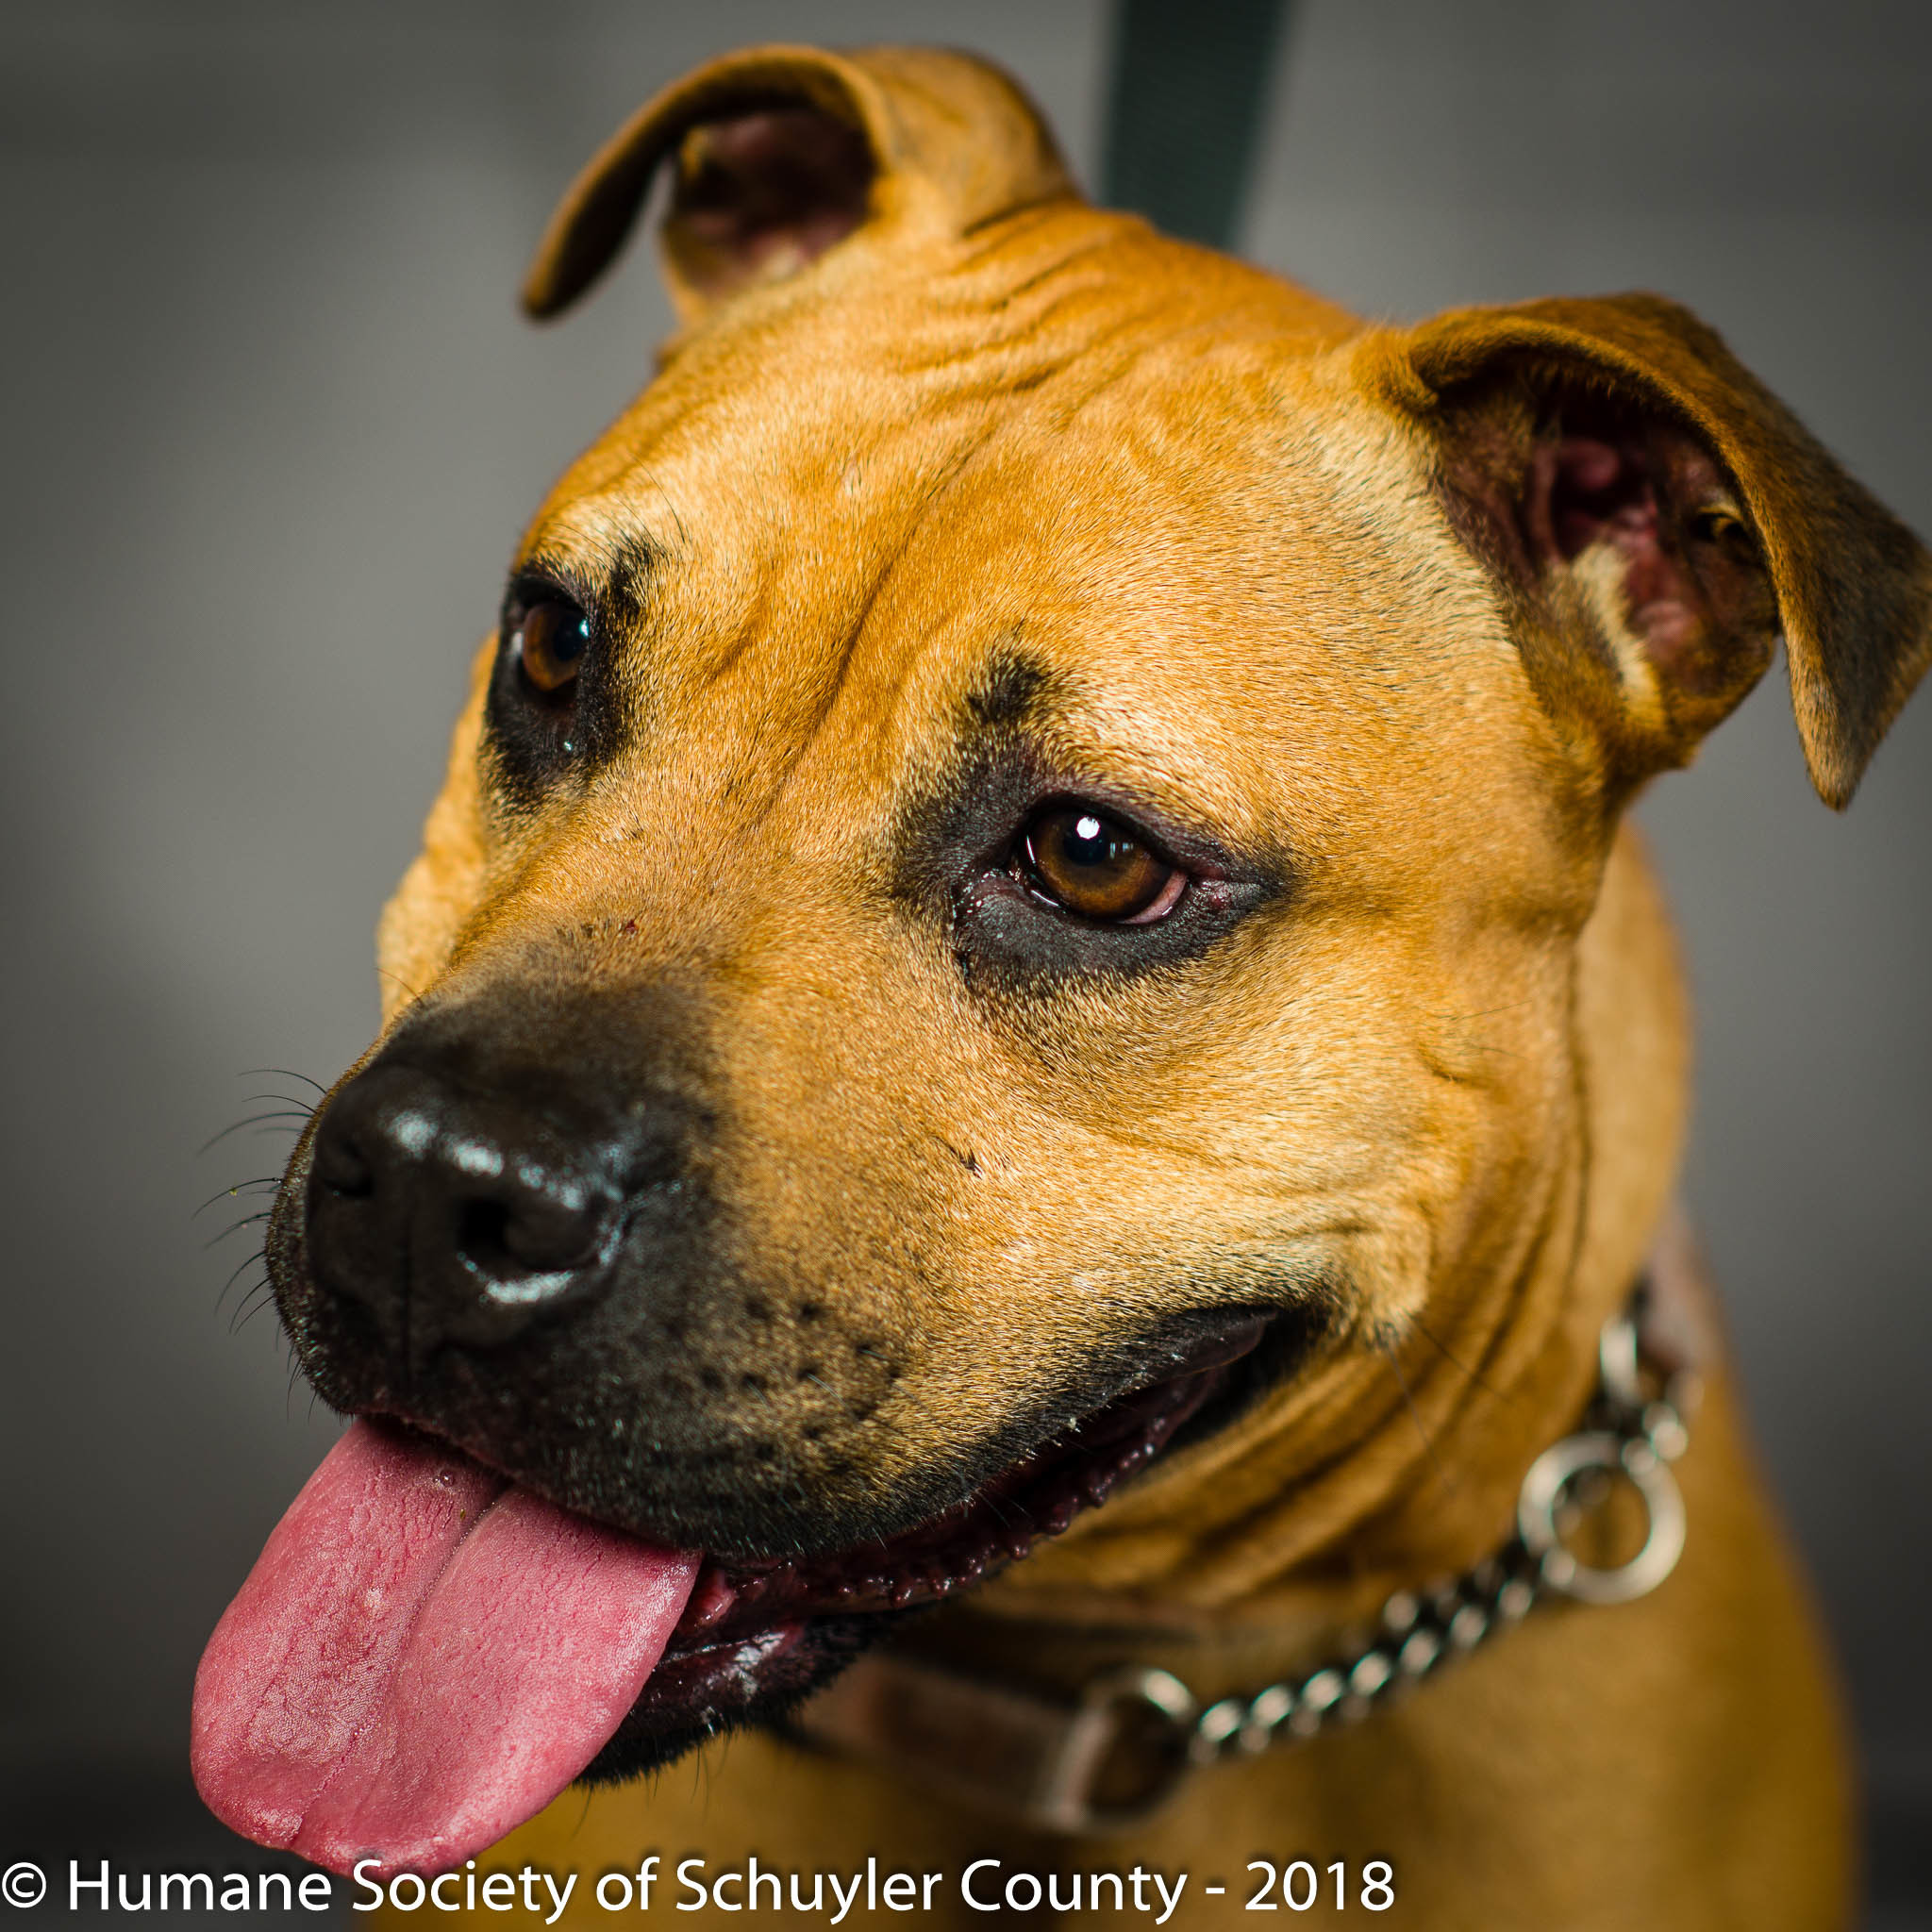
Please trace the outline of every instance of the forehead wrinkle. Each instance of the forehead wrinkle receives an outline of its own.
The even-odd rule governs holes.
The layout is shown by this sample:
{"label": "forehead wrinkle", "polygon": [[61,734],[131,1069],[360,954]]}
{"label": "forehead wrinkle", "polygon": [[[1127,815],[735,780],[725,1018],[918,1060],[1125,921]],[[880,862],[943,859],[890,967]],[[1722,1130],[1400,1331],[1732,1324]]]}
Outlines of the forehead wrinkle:
{"label": "forehead wrinkle", "polygon": [[[1201,597],[1185,550],[1198,511],[1185,479],[1173,477],[1158,439],[1129,438],[1108,448],[1105,487],[1086,502],[1067,505],[1051,491],[1037,508],[1038,437],[1009,418],[1006,434],[983,442],[974,475],[985,477],[988,462],[1019,459],[949,530],[925,520],[916,535],[940,540],[939,551],[921,558],[931,584],[909,608],[896,609],[891,651],[868,691],[870,722],[888,741],[892,786],[967,782],[974,766],[1004,744],[1071,781],[1084,776],[1119,786],[1187,822],[1241,824],[1254,802],[1241,788],[1218,784],[1214,758],[1184,756],[1224,733],[1224,722],[1187,716],[1184,691],[1145,656],[1176,623],[1187,626]],[[1142,535],[1125,543],[1114,527],[1124,517]],[[1141,647],[1119,648],[1124,636],[1145,631]],[[1095,569],[1106,576],[1105,594],[1089,578]]]}
{"label": "forehead wrinkle", "polygon": [[[774,809],[833,720],[866,645],[874,616],[917,541],[929,516],[997,430],[991,423],[981,432],[967,439],[950,462],[924,492],[902,523],[863,593],[857,615],[836,655],[833,672],[782,773],[769,790],[759,819]],[[897,711],[917,652],[899,652],[896,670],[887,674],[878,694],[884,701],[877,709],[882,720]]]}
{"label": "forehead wrinkle", "polygon": [[[1105,412],[1096,406],[1124,389],[1172,388],[1183,413],[1196,362],[1175,368],[1172,344],[1135,337],[1141,316],[1118,311],[1069,327],[1045,362],[1052,380],[1017,393],[996,382],[979,391],[974,421],[945,425],[947,448],[911,491],[897,487],[855,508],[854,518],[814,516],[811,529],[844,550],[864,575],[806,637],[807,647],[775,654],[764,649],[779,631],[772,608],[789,581],[782,554],[757,557],[738,587],[717,656],[684,648],[636,665],[625,694],[634,725],[649,665],[660,665],[661,675],[647,679],[668,700],[683,679],[699,707],[690,722],[694,731],[740,740],[736,757],[721,742],[719,767],[729,770],[733,816],[755,823],[768,816],[792,786],[834,719],[850,708],[861,712],[861,734],[877,743],[877,726],[900,741],[887,755],[895,776],[912,744],[888,723],[904,706],[908,685],[921,682],[931,633],[922,625],[908,637],[881,626],[882,615],[913,616],[926,598],[896,596],[909,561],[930,555],[925,542],[968,479],[983,476],[990,453],[1006,450],[1028,472],[1077,420],[1084,422],[1083,441],[1103,434],[1107,416],[1134,415],[1123,400]],[[692,392],[691,369],[673,370],[667,385],[646,392],[607,442],[591,494],[559,503],[539,540],[546,549],[569,544],[596,558],[612,578],[624,564],[625,523],[636,526],[639,496],[653,491],[675,522],[681,543],[639,528],[640,581],[678,558],[695,564],[692,531],[703,537],[701,508],[693,503],[689,526],[656,465],[661,455],[675,471],[690,455],[683,434],[708,420],[719,398]],[[1112,449],[1112,471],[1099,493],[1129,511],[1152,484],[1171,502],[1187,494],[1183,480],[1169,474],[1179,452],[1172,433],[1133,434]],[[1045,294],[1082,279],[1048,271],[1021,280],[1021,291],[1041,301],[1037,309],[1023,298],[1002,318],[1007,331],[1025,341],[1064,319]],[[794,426],[767,420],[747,449],[774,487],[791,493],[785,475],[796,469],[802,447]],[[740,441],[754,429],[744,411],[769,385],[757,381],[740,386],[732,416]],[[608,447],[641,417],[656,418],[642,455]],[[1087,505],[1056,515],[1070,525],[1067,545],[1077,554],[1088,550]],[[867,471],[879,460],[881,480],[911,481],[901,463],[867,439]],[[1057,740],[1086,741],[1070,719],[1043,719]],[[1203,507],[1187,501],[1182,521],[1198,521]],[[924,411],[913,412],[925,433],[935,426]],[[890,435],[898,413],[888,409],[891,422],[871,425]],[[726,687],[735,671],[745,680],[741,691]],[[863,707],[846,705],[855,689],[863,693]],[[706,629],[708,612],[691,613]],[[880,374],[892,375],[891,352]],[[875,550],[866,538],[886,539]]]}
{"label": "forehead wrinkle", "polygon": [[[1007,425],[995,416],[963,438],[941,470],[902,511],[892,540],[878,558],[841,641],[828,653],[830,675],[815,697],[811,712],[784,747],[782,767],[762,785],[762,795],[744,823],[759,824],[779,808],[840,717],[843,705],[861,676],[867,678],[861,717],[876,726],[866,738],[891,731],[924,655],[924,639],[891,643],[874,627],[909,558],[929,528],[931,519]],[[749,630],[707,676],[711,687],[758,641]],[[761,584],[757,598],[762,608],[766,587]],[[814,668],[823,667],[826,658],[814,658]]]}

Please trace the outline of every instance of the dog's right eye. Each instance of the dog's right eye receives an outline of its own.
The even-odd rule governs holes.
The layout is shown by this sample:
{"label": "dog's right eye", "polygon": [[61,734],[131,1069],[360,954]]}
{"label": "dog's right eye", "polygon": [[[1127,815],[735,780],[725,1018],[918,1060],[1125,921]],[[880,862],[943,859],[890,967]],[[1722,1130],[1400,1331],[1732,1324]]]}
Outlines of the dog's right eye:
{"label": "dog's right eye", "polygon": [[554,700],[565,696],[577,677],[591,642],[591,623],[585,611],[562,598],[546,598],[526,607],[517,620],[509,643],[525,682],[545,697]]}
{"label": "dog's right eye", "polygon": [[1035,893],[1076,916],[1103,924],[1125,925],[1151,924],[1170,914],[1185,891],[1189,874],[1156,853],[1126,824],[1095,808],[1061,802],[1037,812],[1023,830],[1016,858],[1020,875]]}

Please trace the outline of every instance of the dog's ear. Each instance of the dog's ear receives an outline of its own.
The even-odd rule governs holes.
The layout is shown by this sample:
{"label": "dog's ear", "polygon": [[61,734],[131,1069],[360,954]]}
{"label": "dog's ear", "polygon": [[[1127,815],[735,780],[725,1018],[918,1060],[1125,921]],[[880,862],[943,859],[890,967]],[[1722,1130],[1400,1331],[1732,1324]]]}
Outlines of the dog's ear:
{"label": "dog's ear", "polygon": [[1497,579],[1539,697],[1614,796],[1658,769],[1681,763],[1759,679],[1783,634],[1799,731],[1815,788],[1835,808],[1847,803],[1874,748],[1932,658],[1932,560],[1912,534],[1851,478],[1706,325],[1674,303],[1642,294],[1449,312],[1410,331],[1375,331],[1359,348],[1368,383],[1424,430],[1438,488],[1458,534]]}
{"label": "dog's ear", "polygon": [[716,59],[658,95],[635,115],[575,181],[551,221],[525,285],[523,302],[533,316],[554,316],[585,291],[615,256],[634,225],[660,161],[675,158],[675,176],[662,236],[667,276],[680,317],[687,324],[739,289],[793,273],[861,227],[893,231],[894,239],[960,234],[1005,212],[1074,192],[1050,131],[1016,83],[987,62],[938,50],[882,47],[841,54],[780,45]]}

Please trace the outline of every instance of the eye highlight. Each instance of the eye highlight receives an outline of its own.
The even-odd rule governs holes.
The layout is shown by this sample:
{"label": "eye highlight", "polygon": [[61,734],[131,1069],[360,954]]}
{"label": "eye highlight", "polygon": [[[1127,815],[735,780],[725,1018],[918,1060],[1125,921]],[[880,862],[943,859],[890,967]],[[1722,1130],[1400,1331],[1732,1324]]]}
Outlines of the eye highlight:
{"label": "eye highlight", "polygon": [[558,597],[547,597],[529,604],[517,618],[509,644],[525,681],[538,692],[552,699],[567,695],[577,678],[591,643],[591,624],[588,615],[575,604]]}
{"label": "eye highlight", "polygon": [[1151,849],[1129,825],[1091,806],[1060,802],[1039,810],[1023,827],[1015,855],[1016,873],[1036,894],[1080,918],[1101,924],[1150,924],[1166,916],[1178,904],[1190,874]]}

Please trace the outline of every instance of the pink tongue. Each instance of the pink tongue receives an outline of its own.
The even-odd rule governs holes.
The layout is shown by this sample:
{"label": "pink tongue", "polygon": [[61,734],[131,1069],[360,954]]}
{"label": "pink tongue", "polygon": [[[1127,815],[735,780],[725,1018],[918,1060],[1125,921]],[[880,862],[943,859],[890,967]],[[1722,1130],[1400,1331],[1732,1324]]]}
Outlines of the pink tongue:
{"label": "pink tongue", "polygon": [[605,1529],[514,1488],[456,1452],[389,1425],[355,1423],[291,1504],[210,1640],[197,1673],[192,1724],[192,1773],[206,1803],[236,1831],[346,1874],[358,1859],[375,1858],[383,1872],[448,1870],[533,1815],[589,1764],[631,1707],[677,1624],[700,1560]]}

